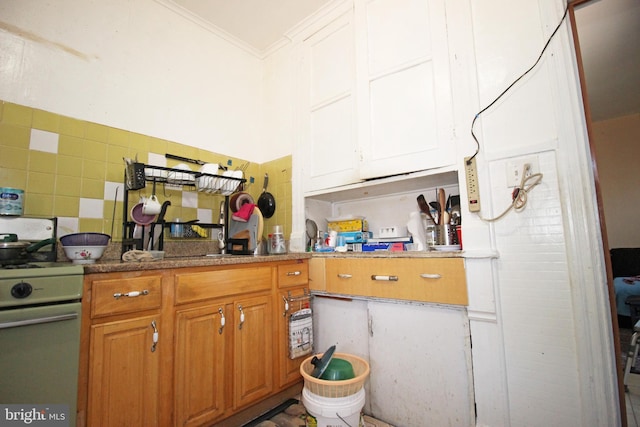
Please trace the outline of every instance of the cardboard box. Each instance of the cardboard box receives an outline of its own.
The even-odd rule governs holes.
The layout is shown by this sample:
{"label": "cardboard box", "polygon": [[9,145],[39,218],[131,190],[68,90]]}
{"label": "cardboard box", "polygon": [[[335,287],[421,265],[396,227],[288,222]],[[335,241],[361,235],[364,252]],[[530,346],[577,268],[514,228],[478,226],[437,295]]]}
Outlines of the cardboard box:
{"label": "cardboard box", "polygon": [[366,232],[358,231],[356,232],[340,232],[338,236],[344,236],[347,244],[354,243],[364,243],[368,241],[372,236],[372,232]]}
{"label": "cardboard box", "polygon": [[346,220],[340,221],[328,222],[328,229],[333,230],[339,232],[364,232],[368,231],[368,222],[364,219],[353,219],[351,220]]}

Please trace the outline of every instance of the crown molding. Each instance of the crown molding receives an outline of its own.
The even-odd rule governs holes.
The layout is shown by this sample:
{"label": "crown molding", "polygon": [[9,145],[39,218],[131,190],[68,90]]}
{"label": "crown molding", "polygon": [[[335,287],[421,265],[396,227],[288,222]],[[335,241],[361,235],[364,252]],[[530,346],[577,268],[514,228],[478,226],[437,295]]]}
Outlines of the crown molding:
{"label": "crown molding", "polygon": [[263,52],[257,49],[222,29],[203,19],[171,0],[154,0],[154,1],[195,24],[241,49],[260,59],[264,59],[265,56]]}

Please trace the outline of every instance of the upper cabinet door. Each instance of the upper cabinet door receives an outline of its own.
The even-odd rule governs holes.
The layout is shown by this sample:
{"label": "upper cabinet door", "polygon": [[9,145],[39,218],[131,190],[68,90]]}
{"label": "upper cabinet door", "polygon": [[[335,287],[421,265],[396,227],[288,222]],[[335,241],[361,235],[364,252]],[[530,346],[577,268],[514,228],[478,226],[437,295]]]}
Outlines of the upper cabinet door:
{"label": "upper cabinet door", "polygon": [[361,151],[360,178],[365,179],[450,165],[454,163],[454,154],[451,91],[447,42],[445,5],[443,0],[358,0],[355,5],[358,18],[358,51],[364,53],[358,56],[359,106],[359,121],[362,125],[359,140]]}
{"label": "upper cabinet door", "polygon": [[349,11],[303,41],[302,76],[302,114],[306,116],[302,119],[306,162],[304,168],[305,192],[321,189],[358,181],[358,153],[355,121],[356,117],[354,50],[354,34],[353,11]]}

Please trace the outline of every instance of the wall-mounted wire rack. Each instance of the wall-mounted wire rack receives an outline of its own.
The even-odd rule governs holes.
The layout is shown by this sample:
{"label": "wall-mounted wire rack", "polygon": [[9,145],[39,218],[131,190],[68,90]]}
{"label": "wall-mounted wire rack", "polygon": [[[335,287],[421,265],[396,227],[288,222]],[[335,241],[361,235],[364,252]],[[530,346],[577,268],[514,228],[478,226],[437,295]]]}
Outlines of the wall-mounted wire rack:
{"label": "wall-mounted wire rack", "polygon": [[[127,164],[125,168],[124,185],[125,189],[123,199],[123,228],[122,253],[132,249],[145,250],[145,242],[156,227],[169,228],[173,225],[181,225],[189,228],[189,224],[168,222],[161,218],[158,222],[153,222],[146,227],[141,226],[136,229],[136,222],[127,220],[129,216],[129,192],[146,188],[148,182],[152,184],[152,194],[156,194],[156,185],[162,185],[171,186],[177,189],[197,190],[212,195],[218,194],[224,196],[224,204],[225,218],[229,218],[229,196],[243,187],[247,179],[237,176],[232,176],[225,171],[222,175],[206,174],[200,172],[149,165],[135,162]],[[206,232],[193,234],[194,238],[210,238],[214,228],[223,231],[223,236],[228,236],[228,221],[225,220],[223,224],[213,224],[197,223],[197,225]],[[157,238],[157,249],[162,250],[164,243],[164,232],[160,232]]]}

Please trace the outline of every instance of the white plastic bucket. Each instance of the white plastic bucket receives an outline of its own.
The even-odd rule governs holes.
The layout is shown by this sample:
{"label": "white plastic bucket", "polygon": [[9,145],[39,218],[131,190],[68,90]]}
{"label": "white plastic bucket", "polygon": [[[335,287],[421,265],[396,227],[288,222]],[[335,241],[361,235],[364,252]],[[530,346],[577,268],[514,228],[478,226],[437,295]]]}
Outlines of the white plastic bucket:
{"label": "white plastic bucket", "polygon": [[11,216],[19,216],[23,214],[24,191],[20,189],[11,188],[5,187],[0,187],[0,215]]}
{"label": "white plastic bucket", "polygon": [[302,402],[307,412],[315,418],[317,422],[317,427],[360,427],[361,412],[365,402],[365,392],[364,388],[360,389],[357,393],[345,397],[331,398],[320,396],[311,392],[303,387],[302,396]]}

